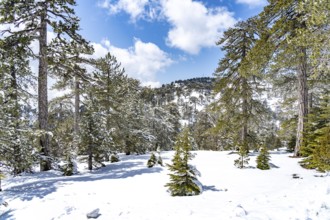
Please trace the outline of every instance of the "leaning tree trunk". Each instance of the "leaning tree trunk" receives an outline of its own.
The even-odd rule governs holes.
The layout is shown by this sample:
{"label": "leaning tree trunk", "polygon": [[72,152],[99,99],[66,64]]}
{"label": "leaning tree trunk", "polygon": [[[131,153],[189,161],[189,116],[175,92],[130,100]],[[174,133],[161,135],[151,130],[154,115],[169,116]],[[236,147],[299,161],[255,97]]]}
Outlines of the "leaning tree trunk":
{"label": "leaning tree trunk", "polygon": [[[40,26],[39,35],[40,33],[39,40],[39,64],[38,87],[38,111],[39,129],[45,132],[49,131],[48,130],[48,108],[47,85],[47,23],[46,19],[47,11],[46,13],[47,5],[45,4],[44,12],[40,16]],[[49,158],[49,138],[47,133],[46,133],[40,137],[41,152],[40,171],[46,171],[51,169],[51,164]]]}
{"label": "leaning tree trunk", "polygon": [[307,57],[306,50],[305,48],[301,48],[299,52],[301,53],[301,57],[299,59],[298,74],[297,79],[298,77],[298,120],[296,138],[296,143],[294,152],[294,156],[300,156],[300,151],[302,144],[303,146],[304,138],[304,133],[307,119],[308,109],[308,96],[307,75]]}

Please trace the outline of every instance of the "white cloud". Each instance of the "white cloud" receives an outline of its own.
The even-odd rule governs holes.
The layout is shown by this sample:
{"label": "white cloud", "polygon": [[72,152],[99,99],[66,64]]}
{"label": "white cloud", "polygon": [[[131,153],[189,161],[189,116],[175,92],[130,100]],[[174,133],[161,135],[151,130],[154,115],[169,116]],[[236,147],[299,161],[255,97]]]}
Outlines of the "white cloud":
{"label": "white cloud", "polygon": [[163,0],[163,11],[164,15],[172,26],[168,33],[167,42],[169,46],[178,48],[191,54],[198,54],[201,48],[215,46],[215,43],[223,33],[223,31],[234,25],[236,21],[232,13],[225,8],[221,7],[213,8],[208,8],[200,2],[189,0]]}
{"label": "white cloud", "polygon": [[236,0],[237,3],[242,4],[246,4],[250,6],[251,7],[259,6],[263,6],[267,4],[267,1],[265,0]]}
{"label": "white cloud", "polygon": [[116,14],[122,11],[123,11],[130,15],[132,21],[135,21],[140,18],[150,18],[148,17],[154,18],[155,14],[155,11],[156,7],[151,7],[153,0],[102,0],[102,2],[98,5],[103,8],[108,9],[111,14]]}
{"label": "white cloud", "polygon": [[130,15],[131,20],[135,21],[138,19],[165,19],[169,23],[171,27],[167,35],[167,42],[168,46],[180,49],[191,54],[198,54],[201,48],[215,46],[215,42],[221,37],[223,31],[233,26],[236,22],[232,12],[229,12],[225,7],[208,8],[201,2],[190,0],[102,0],[100,6],[109,10],[113,14],[123,11]]}
{"label": "white cloud", "polygon": [[136,39],[133,47],[127,49],[121,48],[116,47],[107,40],[103,40],[101,44],[97,43],[93,43],[95,51],[94,58],[103,56],[109,52],[116,57],[125,69],[126,73],[131,77],[140,80],[142,83],[142,85],[159,86],[161,84],[156,81],[156,74],[162,71],[174,62],[169,58],[168,54],[163,51],[156,45],[152,43],[145,43],[138,39]]}

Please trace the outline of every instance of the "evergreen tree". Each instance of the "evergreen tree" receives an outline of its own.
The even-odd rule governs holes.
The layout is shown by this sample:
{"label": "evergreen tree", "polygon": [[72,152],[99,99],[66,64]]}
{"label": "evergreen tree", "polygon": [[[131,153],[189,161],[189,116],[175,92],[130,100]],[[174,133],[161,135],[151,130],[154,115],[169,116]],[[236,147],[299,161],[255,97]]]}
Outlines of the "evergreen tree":
{"label": "evergreen tree", "polygon": [[[70,102],[74,108],[73,121],[73,134],[71,131],[73,137],[68,144],[71,149],[65,153],[69,153],[63,156],[75,160],[78,152],[79,146],[78,147],[79,139],[80,109],[81,104],[80,100],[81,92],[81,85],[85,83],[89,83],[92,81],[91,76],[87,73],[86,66],[88,65],[92,65],[93,63],[91,59],[84,58],[87,54],[91,54],[93,52],[92,47],[87,44],[87,42],[79,43],[72,41],[70,42],[66,42],[69,46],[65,48],[67,50],[64,52],[59,52],[56,50],[57,53],[52,53],[51,60],[56,61],[56,65],[50,66],[50,72],[57,80],[51,89],[62,90],[69,89],[70,93],[66,94],[59,99],[63,100],[66,103]],[[53,46],[57,44],[53,44]]]}
{"label": "evergreen tree", "polygon": [[113,163],[119,162],[120,160],[118,155],[116,154],[111,154],[110,158],[110,162]]}
{"label": "evergreen tree", "polygon": [[257,164],[257,168],[262,170],[266,170],[270,169],[269,162],[270,158],[269,153],[266,147],[261,147],[260,150],[260,152],[256,160]]}
{"label": "evergreen tree", "polygon": [[320,104],[318,108],[313,108],[314,112],[311,113],[309,119],[309,133],[305,136],[309,140],[304,142],[309,144],[302,147],[302,154],[307,157],[301,161],[302,166],[308,168],[312,169],[316,169],[322,172],[330,171],[330,96],[329,90],[323,90],[324,94],[320,96]]}
{"label": "evergreen tree", "polygon": [[240,151],[244,151],[248,152],[250,148],[256,146],[256,140],[252,140],[251,131],[260,124],[260,120],[267,110],[261,99],[261,96],[264,89],[260,72],[252,72],[243,65],[249,52],[254,45],[256,40],[257,29],[254,18],[244,22],[238,22],[234,28],[231,28],[225,32],[223,37],[216,44],[222,45],[222,49],[226,52],[225,58],[221,59],[215,73],[216,77],[215,88],[215,92],[220,95],[213,105],[213,110],[219,111],[219,116],[216,129],[217,129],[221,138],[230,140],[228,142],[232,147],[241,146]]}
{"label": "evergreen tree", "polygon": [[140,85],[138,81],[134,79],[127,78],[123,84],[123,91],[126,91],[123,102],[121,104],[118,109],[120,115],[119,133],[121,140],[125,141],[122,143],[123,151],[128,155],[132,153],[136,153],[140,154],[152,149],[155,144],[154,142],[155,138],[150,127],[148,126],[150,121],[149,118],[152,114],[151,110],[148,105],[146,105],[141,97],[141,89]]}
{"label": "evergreen tree", "polygon": [[239,149],[238,153],[239,157],[239,158],[234,161],[234,164],[237,168],[242,169],[246,167],[248,165],[250,157],[249,159],[249,157],[247,151],[244,147],[245,146],[240,146]]}
{"label": "evergreen tree", "polygon": [[177,141],[175,145],[175,153],[171,165],[167,165],[172,173],[168,175],[170,175],[170,182],[165,185],[169,190],[172,196],[189,196],[198,195],[202,192],[202,188],[196,176],[200,175],[197,169],[188,163],[194,156],[190,151],[192,147],[191,140],[192,142],[189,132],[188,128],[185,128],[178,136]]}
{"label": "evergreen tree", "polygon": [[329,22],[329,5],[327,1],[319,0],[312,1],[294,0],[270,0],[269,5],[265,7],[259,18],[259,23],[264,27],[268,27],[268,30],[263,32],[253,49],[249,54],[247,59],[251,69],[258,71],[266,67],[267,71],[283,76],[283,82],[292,82],[292,78],[296,84],[290,87],[295,89],[295,97],[297,101],[297,117],[296,140],[294,156],[300,156],[300,149],[304,144],[304,134],[306,134],[306,128],[308,109],[308,83],[312,78],[317,76],[320,71],[324,73],[324,68],[321,68],[319,64],[324,62],[324,57],[329,57],[329,40],[328,38],[329,30],[328,26]]}
{"label": "evergreen tree", "polygon": [[[40,165],[40,170],[45,171],[51,169],[51,163],[49,159],[50,154],[48,129],[48,103],[47,80],[48,72],[52,65],[61,65],[61,58],[70,47],[75,43],[82,44],[86,44],[86,42],[77,32],[79,29],[79,20],[75,15],[72,7],[76,4],[75,0],[64,0],[20,1],[4,0],[0,2],[0,16],[1,14],[0,24],[5,24],[8,28],[4,30],[5,38],[16,38],[31,51],[34,51],[30,48],[32,40],[36,40],[39,44],[39,49],[38,54],[34,54],[33,58],[37,58],[39,62],[38,77],[38,115],[39,129],[45,131],[40,138],[40,144],[41,148],[40,153],[41,160]],[[52,30],[55,34],[55,38],[51,40],[51,44],[47,44],[47,30]],[[55,60],[51,58],[58,57]],[[72,39],[70,41],[65,39]],[[60,54],[56,56],[53,54]]]}
{"label": "evergreen tree", "polygon": [[88,156],[87,161],[89,170],[92,170],[95,163],[101,164],[103,166],[102,162],[100,159],[100,155],[102,151],[100,148],[102,141],[102,133],[104,130],[104,123],[102,123],[101,113],[99,111],[95,97],[89,91],[84,98],[84,105],[82,113],[81,122],[81,134],[80,147],[81,153],[86,153]]}
{"label": "evergreen tree", "polygon": [[150,113],[147,117],[148,123],[151,130],[152,135],[156,138],[154,142],[163,149],[170,150],[173,148],[174,142],[175,137],[178,132],[178,126],[176,123],[180,119],[177,117],[178,111],[176,108],[175,104],[170,104],[163,106],[157,106],[153,107],[149,105],[148,106]]}
{"label": "evergreen tree", "polygon": [[17,175],[24,171],[30,171],[34,157],[33,153],[35,149],[32,146],[32,140],[33,132],[29,125],[28,116],[24,115],[22,103],[28,106],[31,96],[26,90],[31,84],[32,78],[27,57],[28,53],[17,38],[8,38],[0,40],[1,49],[0,52],[0,131],[0,161],[11,170],[14,175]]}
{"label": "evergreen tree", "polygon": [[52,133],[52,138],[50,142],[50,152],[54,157],[59,158],[68,158],[73,150],[73,147],[72,147],[74,135],[73,134],[73,105],[71,101],[65,96],[63,97],[57,97],[50,101],[49,106],[49,128]]}
{"label": "evergreen tree", "polygon": [[103,138],[102,146],[104,150],[103,155],[108,162],[111,153],[117,150],[114,145],[113,136],[112,132],[118,122],[117,114],[118,110],[118,106],[123,102],[123,97],[121,93],[123,93],[123,86],[125,79],[124,70],[121,65],[114,56],[109,53],[102,58],[96,60],[95,63],[96,70],[93,73],[93,93],[98,104],[102,119],[105,123],[105,127],[102,132]]}
{"label": "evergreen tree", "polygon": [[193,125],[193,129],[192,127],[194,138],[195,140],[199,150],[217,150],[221,149],[223,150],[225,145],[227,144],[221,144],[221,139],[219,139],[219,135],[218,132],[214,132],[214,130],[216,122],[217,114],[213,112],[208,109],[204,110],[206,111],[202,111],[197,114],[196,124],[195,122]]}
{"label": "evergreen tree", "polygon": [[157,164],[157,159],[154,153],[155,152],[152,152],[150,157],[147,163],[148,168],[150,168]]}

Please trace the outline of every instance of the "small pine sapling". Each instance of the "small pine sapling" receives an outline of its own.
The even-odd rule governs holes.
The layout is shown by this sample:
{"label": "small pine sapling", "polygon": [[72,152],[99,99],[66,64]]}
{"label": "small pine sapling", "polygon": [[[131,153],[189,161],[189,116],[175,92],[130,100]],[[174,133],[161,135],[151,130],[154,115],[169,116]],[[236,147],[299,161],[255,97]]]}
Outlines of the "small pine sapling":
{"label": "small pine sapling", "polygon": [[239,149],[238,156],[239,154],[239,158],[234,161],[234,165],[238,168],[240,169],[244,168],[248,165],[249,161],[250,157],[249,159],[248,153],[245,147],[243,146],[242,145]]}
{"label": "small pine sapling", "polygon": [[154,153],[155,152],[152,152],[150,157],[147,163],[148,168],[150,168],[154,166],[156,163],[157,165],[157,159]]}
{"label": "small pine sapling", "polygon": [[195,156],[190,152],[192,146],[191,145],[191,139],[189,136],[189,132],[187,127],[178,137],[175,148],[175,154],[172,160],[172,165],[167,164],[171,172],[170,174],[170,182],[165,185],[168,189],[172,196],[188,196],[199,195],[202,191],[202,186],[198,180],[196,176],[200,176],[199,171],[194,167],[187,163]]}
{"label": "small pine sapling", "polygon": [[111,154],[110,158],[110,162],[113,163],[119,162],[120,160],[118,155],[116,154]]}
{"label": "small pine sapling", "polygon": [[257,164],[257,168],[262,170],[266,170],[270,169],[269,160],[270,162],[270,156],[268,151],[266,147],[261,147],[260,150],[260,152],[256,160]]}

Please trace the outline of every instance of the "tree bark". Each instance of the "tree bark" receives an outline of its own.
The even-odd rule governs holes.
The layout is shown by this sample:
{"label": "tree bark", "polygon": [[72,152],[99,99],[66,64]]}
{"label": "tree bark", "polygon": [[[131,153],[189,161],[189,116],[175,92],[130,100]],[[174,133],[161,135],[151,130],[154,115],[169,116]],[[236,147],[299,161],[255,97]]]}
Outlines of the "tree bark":
{"label": "tree bark", "polygon": [[307,75],[307,57],[306,48],[300,48],[300,54],[298,70],[297,76],[298,80],[298,120],[296,138],[296,143],[294,152],[294,156],[300,156],[300,149],[303,144],[304,140],[304,133],[307,120],[308,108],[308,96]]}
{"label": "tree bark", "polygon": [[77,151],[78,153],[78,148],[79,130],[80,130],[79,127],[80,115],[79,111],[80,101],[80,85],[78,77],[76,75],[75,80],[75,86],[74,91],[75,95],[75,99],[74,120],[74,137],[73,146],[73,150],[75,153],[75,155]]}
{"label": "tree bark", "polygon": [[[39,129],[45,132],[49,131],[48,130],[48,105],[47,82],[47,27],[47,23],[46,19],[47,13],[47,3],[45,3],[43,12],[40,16],[39,44],[39,62],[38,85],[38,111]],[[51,169],[51,165],[50,160],[46,157],[49,157],[49,138],[48,134],[45,134],[40,137],[41,152],[40,171],[46,171]]]}
{"label": "tree bark", "polygon": [[[243,121],[242,136],[242,142],[244,149],[246,152],[247,153],[249,152],[248,137],[248,104],[247,95],[245,94],[243,95],[242,108]],[[243,92],[248,92],[246,91],[245,91],[247,87],[247,80],[245,77],[243,80]]]}
{"label": "tree bark", "polygon": [[16,175],[22,172],[22,168],[21,151],[20,146],[17,142],[18,139],[19,117],[18,94],[16,93],[18,92],[17,83],[16,70],[14,66],[12,66],[11,69],[11,90],[12,88],[11,95],[11,100],[15,103],[12,112],[14,123],[14,138],[15,138],[13,147],[14,159],[14,175]]}
{"label": "tree bark", "polygon": [[[246,152],[247,153],[249,152],[248,137],[248,96],[247,92],[248,88],[248,82],[245,76],[240,76],[243,77],[242,84],[242,90],[243,94],[242,101],[242,110],[243,120],[242,137],[242,142],[244,149]],[[247,39],[246,32],[245,31],[243,38],[244,44],[242,50],[242,61],[246,56],[246,48],[249,46],[246,46],[246,37]]]}

